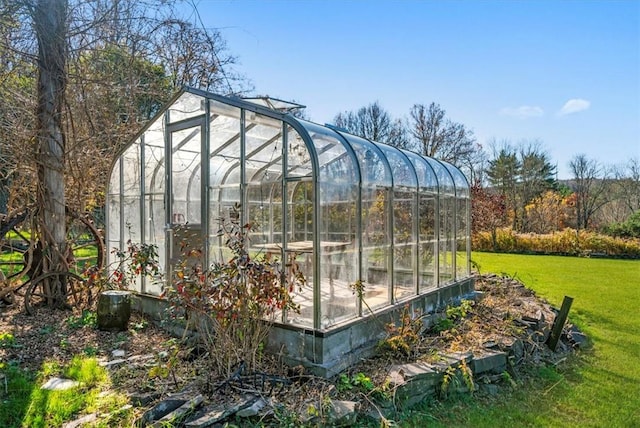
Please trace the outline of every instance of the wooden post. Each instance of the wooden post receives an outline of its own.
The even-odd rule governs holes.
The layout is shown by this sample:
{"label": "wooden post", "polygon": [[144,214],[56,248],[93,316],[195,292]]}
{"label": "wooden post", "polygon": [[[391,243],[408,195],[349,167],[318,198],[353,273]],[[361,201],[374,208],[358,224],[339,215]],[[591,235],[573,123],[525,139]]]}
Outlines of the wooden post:
{"label": "wooden post", "polygon": [[552,351],[555,351],[557,344],[562,333],[562,330],[568,316],[569,311],[571,307],[573,301],[572,297],[565,296],[559,313],[556,317],[553,324],[551,333],[548,340],[548,345]]}

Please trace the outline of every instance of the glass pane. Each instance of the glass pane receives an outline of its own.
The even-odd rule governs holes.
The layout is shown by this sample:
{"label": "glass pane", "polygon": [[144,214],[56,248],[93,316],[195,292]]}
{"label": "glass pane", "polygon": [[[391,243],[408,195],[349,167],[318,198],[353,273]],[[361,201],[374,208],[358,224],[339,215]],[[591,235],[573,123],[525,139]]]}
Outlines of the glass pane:
{"label": "glass pane", "polygon": [[287,231],[287,245],[285,253],[289,263],[296,263],[307,280],[307,285],[300,290],[294,290],[294,301],[300,305],[300,314],[289,314],[289,321],[298,325],[313,327],[314,314],[313,299],[314,280],[313,273],[313,262],[314,258],[313,243],[313,185],[311,181],[304,181],[300,182],[287,182],[287,217],[286,221]]}
{"label": "glass pane", "polygon": [[394,191],[393,208],[394,219],[393,217],[394,259],[394,299],[398,300],[415,294],[416,286],[416,279],[414,275],[414,268],[416,260],[416,238],[413,231],[415,199],[415,192],[404,191]]}
{"label": "glass pane", "polygon": [[288,137],[288,142],[287,163],[288,167],[287,174],[288,177],[312,177],[312,171],[311,158],[305,143],[297,131],[290,127],[287,127]]}
{"label": "glass pane", "polygon": [[437,178],[433,170],[425,158],[412,152],[404,151],[402,152],[408,157],[415,169],[418,179],[418,184],[422,192],[426,192],[437,193],[438,187]]}
{"label": "glass pane", "polygon": [[[145,233],[146,243],[156,245],[158,253],[158,261],[160,272],[164,272],[166,267],[165,263],[166,259],[166,249],[165,242],[166,238],[165,223],[164,194],[145,195],[145,212],[147,219]],[[159,295],[162,293],[162,282],[153,282],[152,278],[145,278],[145,285],[144,290],[146,294]]]}
{"label": "glass pane", "polygon": [[217,235],[220,225],[220,221],[230,221],[233,206],[241,203],[240,192],[240,179],[239,156],[241,152],[240,123],[240,109],[210,100],[211,106],[210,132],[209,175],[209,198],[210,202],[209,209],[209,253],[210,261],[223,261],[228,258],[230,254],[222,238]]}
{"label": "glass pane", "polygon": [[355,237],[356,223],[356,210],[355,201],[357,197],[357,186],[343,185],[334,185],[323,181],[320,185],[320,239],[319,246],[321,286],[321,327],[326,328],[347,319],[357,316],[357,299],[350,286],[358,279],[358,262]]}
{"label": "glass pane", "polygon": [[184,93],[171,105],[168,111],[169,113],[169,121],[172,123],[185,119],[203,114],[204,114],[204,103],[205,101],[203,97],[190,93]]}
{"label": "glass pane", "polygon": [[409,161],[398,149],[382,144],[377,143],[377,146],[381,149],[389,164],[393,175],[393,184],[395,188],[401,186],[414,188],[418,185],[415,171],[412,164]]}
{"label": "glass pane", "polygon": [[114,194],[108,194],[106,201],[106,206],[108,219],[107,230],[107,237],[106,248],[108,265],[111,265],[116,259],[115,254],[111,251],[114,249],[121,250],[120,228],[121,214],[121,209],[120,205],[121,199],[120,195]]}
{"label": "glass pane", "polygon": [[392,174],[387,161],[382,152],[378,149],[376,145],[362,138],[346,134],[345,137],[355,152],[357,158],[359,163],[363,184],[371,184],[389,187],[392,185]]}
{"label": "glass pane", "polygon": [[419,201],[419,289],[421,293],[437,285],[437,278],[435,278],[436,257],[435,253],[436,249],[435,223],[436,215],[436,199],[432,196],[425,194],[421,194]]}
{"label": "glass pane", "polygon": [[172,207],[171,224],[201,224],[201,218],[201,126],[171,133],[171,143],[173,148],[171,169],[172,183]]}
{"label": "glass pane", "polygon": [[362,310],[366,312],[368,307],[374,310],[390,303],[389,291],[390,287],[391,254],[391,240],[388,231],[390,207],[389,200],[389,189],[381,187],[369,186],[362,189],[362,241],[363,279],[365,288],[364,299],[366,304]]}
{"label": "glass pane", "polygon": [[440,233],[439,240],[439,269],[440,279],[439,283],[442,284],[449,282],[454,279],[453,264],[453,260],[455,249],[455,237],[453,231],[453,225],[455,213],[455,198],[447,195],[440,197],[439,229]]}
{"label": "glass pane", "polygon": [[125,195],[140,195],[140,174],[141,168],[140,149],[140,145],[137,143],[132,145],[122,154],[121,158],[123,163],[122,168],[123,179],[122,184],[122,193]]}
{"label": "glass pane", "polygon": [[144,133],[143,139],[144,143],[145,171],[145,193],[164,193],[165,189],[165,148],[164,133],[160,125],[163,121],[159,120]]}

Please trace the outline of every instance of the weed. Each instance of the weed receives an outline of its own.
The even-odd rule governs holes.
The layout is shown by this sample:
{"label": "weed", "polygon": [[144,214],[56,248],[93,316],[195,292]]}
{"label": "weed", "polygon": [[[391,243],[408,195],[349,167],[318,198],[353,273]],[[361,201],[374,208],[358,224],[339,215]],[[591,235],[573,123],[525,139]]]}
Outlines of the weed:
{"label": "weed", "polygon": [[476,389],[471,368],[467,365],[466,360],[462,359],[459,369],[462,375],[462,378],[469,391],[472,392]]}
{"label": "weed", "polygon": [[39,329],[38,333],[41,335],[48,335],[52,333],[55,329],[53,325],[48,325]]}
{"label": "weed", "polygon": [[23,345],[21,345],[17,343],[13,334],[8,332],[2,332],[4,333],[0,333],[0,348],[19,348]]}
{"label": "weed", "polygon": [[466,318],[471,311],[474,304],[474,302],[470,300],[462,299],[459,305],[453,306],[448,305],[445,312],[446,317],[440,319],[434,324],[433,329],[436,332],[441,332],[450,330],[455,327],[456,323]]}
{"label": "weed", "polygon": [[169,350],[161,352],[156,355],[156,362],[154,366],[149,369],[148,377],[152,379],[157,377],[165,379],[171,376],[175,386],[177,387],[178,383],[175,370],[176,371],[179,360],[178,356],[180,349],[178,341],[175,339],[170,339],[165,344]]}
{"label": "weed", "polygon": [[400,322],[398,326],[396,323],[390,323],[386,325],[387,337],[378,344],[381,350],[405,357],[407,357],[413,354],[416,346],[420,340],[420,332],[424,329],[420,312],[416,311],[413,315],[410,313],[409,306],[405,305],[400,315]]}
{"label": "weed", "polygon": [[92,346],[86,346],[83,350],[84,355],[88,356],[89,357],[93,357],[97,355],[98,349]]}
{"label": "weed", "polygon": [[501,374],[501,378],[503,382],[508,384],[512,387],[514,388],[518,385],[517,384],[511,375],[508,371],[503,371]]}
{"label": "weed", "polygon": [[366,376],[363,372],[359,372],[353,376],[352,381],[353,385],[360,388],[366,392],[372,391],[375,387],[375,386],[370,377]]}
{"label": "weed", "polygon": [[148,326],[148,322],[146,319],[142,319],[142,320],[138,322],[132,323],[130,328],[135,331],[138,332],[145,330]]}
{"label": "weed", "polygon": [[97,324],[97,313],[87,310],[83,310],[81,316],[75,316],[73,315],[67,318],[66,322],[69,327],[73,329],[77,329],[87,327],[91,328],[95,328]]}
{"label": "weed", "polygon": [[349,376],[343,373],[339,375],[338,381],[336,386],[338,390],[338,391],[342,392],[353,389],[353,385]]}
{"label": "weed", "polygon": [[446,397],[453,383],[454,385],[459,381],[456,377],[456,368],[450,365],[445,371],[441,385],[440,391],[442,397]]}
{"label": "weed", "polygon": [[273,409],[274,413],[274,417],[278,422],[278,426],[284,428],[296,428],[300,427],[304,425],[299,415],[295,412],[282,405],[275,405]]}

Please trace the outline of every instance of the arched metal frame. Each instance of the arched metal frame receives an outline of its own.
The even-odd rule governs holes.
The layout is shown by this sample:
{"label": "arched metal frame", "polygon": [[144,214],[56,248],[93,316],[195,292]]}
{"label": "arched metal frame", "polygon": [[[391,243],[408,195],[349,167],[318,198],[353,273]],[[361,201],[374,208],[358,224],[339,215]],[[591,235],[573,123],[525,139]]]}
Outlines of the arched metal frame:
{"label": "arched metal frame", "polygon": [[[222,241],[212,232],[215,220],[226,215],[225,208],[233,202],[242,205],[240,222],[255,221],[261,229],[248,246],[256,255],[269,251],[281,260],[297,259],[311,285],[293,297],[302,307],[301,315],[282,313],[281,323],[322,331],[430,291],[437,287],[470,277],[470,201],[469,186],[463,174],[450,164],[351,135],[341,130],[301,120],[287,114],[236,98],[228,98],[185,87],[168,105],[121,153],[113,165],[107,197],[107,241],[110,247],[124,248],[128,239],[158,245],[166,278],[171,278],[171,267],[177,258],[175,241],[185,238],[177,231],[186,227],[195,236],[193,244],[203,246],[203,266],[223,257],[225,252]],[[135,285],[137,292],[158,296],[165,285],[145,281]],[[178,170],[172,159],[184,160],[184,188],[176,188]],[[364,302],[353,295],[350,287],[356,280],[365,282]],[[177,206],[184,206],[185,213],[175,211]],[[302,234],[295,227],[305,227]]]}

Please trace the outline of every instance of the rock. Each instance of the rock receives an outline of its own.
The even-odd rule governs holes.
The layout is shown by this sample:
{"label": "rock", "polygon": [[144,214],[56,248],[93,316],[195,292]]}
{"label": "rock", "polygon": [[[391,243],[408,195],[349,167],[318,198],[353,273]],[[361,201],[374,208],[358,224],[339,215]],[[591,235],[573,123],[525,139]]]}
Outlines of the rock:
{"label": "rock", "polygon": [[179,399],[172,398],[161,401],[142,415],[141,420],[142,425],[144,426],[152,422],[157,421],[178,408],[188,401],[185,399]]}
{"label": "rock", "polygon": [[91,414],[85,415],[73,421],[65,423],[62,427],[65,428],[78,428],[86,425],[96,421],[98,416],[95,412]]}
{"label": "rock", "polygon": [[128,361],[125,359],[115,359],[117,360],[105,361],[100,361],[99,365],[106,368],[107,369],[111,369],[116,367]]}
{"label": "rock", "polygon": [[65,390],[73,388],[79,386],[79,382],[68,379],[54,377],[49,379],[46,383],[41,386],[41,389],[48,390]]}
{"label": "rock", "polygon": [[225,407],[211,406],[206,409],[196,418],[185,423],[185,428],[205,428],[210,427],[217,423],[222,421],[235,414],[240,410],[251,405],[256,398],[252,398],[229,407]]}
{"label": "rock", "polygon": [[489,384],[483,384],[485,385],[481,385],[480,389],[485,393],[488,395],[493,396],[498,395],[499,391],[499,387],[497,385]]}
{"label": "rock", "polygon": [[512,341],[504,343],[505,348],[508,353],[509,357],[513,359],[513,364],[516,365],[520,363],[524,357],[524,345],[521,339],[513,339]]}
{"label": "rock", "polygon": [[112,354],[112,358],[117,359],[124,358],[126,354],[126,353],[124,350],[118,349],[117,350],[113,350],[111,354]]}
{"label": "rock", "polygon": [[435,369],[424,363],[410,363],[408,364],[396,365],[392,367],[387,378],[392,388],[395,388],[395,396],[399,407],[408,408],[424,400],[427,396],[435,394],[436,389],[441,383],[443,376],[442,372],[439,368]]}
{"label": "rock", "polygon": [[338,400],[336,401],[332,401],[329,410],[329,420],[327,421],[329,426],[351,426],[355,424],[357,416],[357,411],[360,404],[352,401],[342,401]]}
{"label": "rock", "polygon": [[578,348],[582,348],[587,345],[588,339],[586,335],[581,332],[573,325],[567,333],[567,338],[569,343],[574,347]]}
{"label": "rock", "polygon": [[176,409],[167,414],[158,420],[152,425],[154,428],[158,428],[165,427],[174,422],[182,419],[184,416],[193,411],[203,403],[204,399],[203,395],[198,395],[186,402]]}
{"label": "rock", "polygon": [[250,417],[258,415],[263,408],[267,405],[266,401],[261,398],[256,400],[248,406],[237,411],[236,414],[239,417],[244,417],[242,418]]}
{"label": "rock", "polygon": [[473,373],[476,376],[486,373],[499,374],[506,370],[507,358],[507,354],[499,351],[485,351],[478,355],[475,355],[470,365]]}

